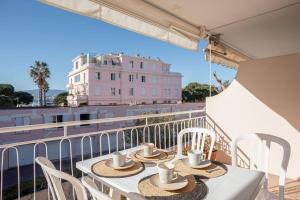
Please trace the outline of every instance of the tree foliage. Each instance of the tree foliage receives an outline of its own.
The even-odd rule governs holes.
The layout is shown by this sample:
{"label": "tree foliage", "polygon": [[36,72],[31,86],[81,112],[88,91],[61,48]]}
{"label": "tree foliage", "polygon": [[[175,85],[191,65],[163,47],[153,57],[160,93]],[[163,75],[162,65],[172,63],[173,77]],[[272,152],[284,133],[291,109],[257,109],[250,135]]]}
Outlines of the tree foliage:
{"label": "tree foliage", "polygon": [[33,100],[33,96],[29,93],[21,91],[14,92],[15,90],[13,86],[9,84],[0,84],[0,106],[1,108],[14,107],[18,104],[22,103],[23,104],[30,104]]}
{"label": "tree foliage", "polygon": [[20,103],[23,104],[28,104],[32,103],[32,102],[34,98],[30,93],[22,91],[18,91],[14,93],[15,99],[16,102],[20,104]]}
{"label": "tree foliage", "polygon": [[15,106],[15,104],[12,98],[8,96],[2,95],[0,93],[0,108],[4,108],[13,107]]}
{"label": "tree foliage", "polygon": [[8,84],[0,84],[0,107],[3,108],[9,107],[13,107],[15,106],[14,99],[14,87],[12,85]]}
{"label": "tree foliage", "polygon": [[68,92],[63,92],[61,93],[56,96],[55,97],[53,101],[53,102],[56,106],[60,106],[63,105],[63,106],[67,105],[68,102],[67,101]]}
{"label": "tree foliage", "polygon": [[213,76],[218,84],[219,86],[220,87],[216,87],[217,94],[218,93],[219,93],[223,91],[229,86],[231,82],[228,80],[222,81],[222,79],[218,77],[218,76],[216,72],[215,73],[214,71]]}
{"label": "tree foliage", "polygon": [[8,84],[0,84],[0,95],[9,96],[13,96],[14,94],[14,87],[12,85]]}
{"label": "tree foliage", "polygon": [[[204,101],[207,96],[208,98],[209,94],[209,85],[207,84],[202,84],[195,82],[191,82],[193,83],[189,83],[183,90],[182,93],[182,97],[184,102],[197,102]],[[216,94],[217,94],[215,86],[212,86],[212,96]]]}

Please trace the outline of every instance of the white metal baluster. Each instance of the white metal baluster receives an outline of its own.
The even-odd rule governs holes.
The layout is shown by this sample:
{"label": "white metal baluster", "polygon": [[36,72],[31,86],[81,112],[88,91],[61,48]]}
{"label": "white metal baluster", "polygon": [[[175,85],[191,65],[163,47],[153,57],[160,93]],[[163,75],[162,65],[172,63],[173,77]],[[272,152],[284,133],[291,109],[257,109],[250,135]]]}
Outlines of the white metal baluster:
{"label": "white metal baluster", "polygon": [[159,143],[159,147],[161,150],[161,129],[159,124],[156,124],[154,128],[155,143],[156,148],[157,146],[157,140],[156,136],[157,130],[158,128],[158,135],[159,139],[158,137]]}
{"label": "white metal baluster", "polygon": [[150,133],[150,129],[148,125],[145,127],[147,127],[148,137],[148,141],[150,144],[151,140]]}
{"label": "white metal baluster", "polygon": [[7,147],[2,150],[1,157],[1,186],[0,191],[1,189],[0,198],[2,200],[3,200],[3,174],[4,168],[3,170],[4,157],[5,155],[3,154],[7,151],[5,150],[14,149],[16,153],[17,163],[17,168],[18,184],[18,200],[20,200],[20,175],[19,158],[19,153],[18,149],[14,146],[9,146]]}
{"label": "white metal baluster", "polygon": [[206,123],[206,119],[204,118],[200,121],[202,121],[202,127],[205,128],[207,127]]}
{"label": "white metal baluster", "polygon": [[116,136],[116,151],[119,151],[119,146],[118,148],[119,144],[119,138],[118,137],[119,131],[117,131]]}
{"label": "white metal baluster", "polygon": [[164,126],[165,141],[165,150],[167,148],[166,144],[166,140],[167,128],[168,126],[168,133],[169,139],[168,137],[169,142],[169,146],[171,146],[171,135],[169,134],[171,134],[170,130],[170,126],[169,123],[165,123]]}
{"label": "white metal baluster", "polygon": [[[83,143],[85,138],[88,137],[90,142],[90,152],[91,158],[93,158],[93,154],[92,150],[93,148],[92,143],[91,136],[83,136],[81,139],[81,161],[85,160],[84,159],[84,154]],[[81,173],[83,177],[84,175],[83,171],[82,173]]]}
{"label": "white metal baluster", "polygon": [[138,136],[138,131],[135,127],[134,129],[131,129],[131,149],[133,146],[133,132],[135,129],[136,135],[137,147],[139,145]]}
{"label": "white metal baluster", "polygon": [[83,162],[84,158],[84,153],[83,144],[84,140],[86,137],[89,138],[90,148],[90,157],[93,158],[93,147],[92,140],[91,136],[83,136],[81,139],[81,157]]}
{"label": "white metal baluster", "polygon": [[[189,133],[187,134],[188,142],[188,146],[190,146],[191,137],[191,133]],[[188,122],[188,128],[191,128],[192,126],[192,119],[190,119],[186,122]]]}
{"label": "white metal baluster", "polygon": [[172,127],[172,133],[173,141],[173,145],[172,146],[174,151],[176,149],[175,144],[176,146],[176,134],[177,136],[175,129],[175,122],[173,122]]}
{"label": "white metal baluster", "polygon": [[164,148],[165,150],[167,146],[165,145],[167,144],[166,141],[167,140],[166,135],[165,127],[165,123],[163,124],[164,126],[164,131],[163,129],[164,139]]}
{"label": "white metal baluster", "polygon": [[146,125],[143,129],[143,143],[147,142],[146,141],[146,130],[147,128],[148,142],[150,142],[150,138],[149,127],[147,126]]}
{"label": "white metal baluster", "polygon": [[193,121],[192,120],[194,119],[189,119],[188,122],[188,128],[194,127],[193,126]]}
{"label": "white metal baluster", "polygon": [[122,133],[123,132],[122,134],[123,138],[123,148],[125,151],[126,147],[125,134],[124,130],[123,129]]}
{"label": "white metal baluster", "polygon": [[[111,151],[110,140],[109,134],[105,133],[101,133],[101,134],[99,138],[99,142],[100,142],[99,146],[100,150],[99,148],[100,152],[100,156],[102,156],[102,136],[105,135],[106,135],[107,139],[108,149],[110,155]],[[104,188],[103,183],[101,183],[101,189],[103,193]]]}
{"label": "white metal baluster", "polygon": [[155,145],[155,134],[153,135],[151,131],[153,128],[153,134],[154,132],[154,126],[156,125],[152,124],[147,126],[149,127],[149,128],[150,138],[149,136],[150,140],[151,143],[151,135],[152,137],[153,142]]}
{"label": "white metal baluster", "polygon": [[116,136],[117,138],[116,139],[117,151],[119,151],[119,141],[118,143],[119,139],[119,133],[122,132],[123,140],[123,150],[125,150],[125,145],[126,147],[125,142],[125,134],[124,130],[120,131],[121,130],[117,131]]}
{"label": "white metal baluster", "polygon": [[[36,199],[36,166],[35,162],[36,154],[36,148],[37,148],[39,144],[43,144],[45,146],[45,150],[46,158],[48,158],[48,151],[47,144],[45,142],[42,142],[34,144],[33,153],[33,163],[34,179],[34,200]],[[50,199],[50,194],[49,187],[47,184],[48,188],[48,199]]]}
{"label": "white metal baluster", "polygon": [[[186,128],[185,121],[186,120],[182,120],[181,123],[181,130],[185,129]],[[187,134],[184,135],[184,141],[185,147],[186,149],[187,145],[191,145],[188,143],[187,142]]]}
{"label": "white metal baluster", "polygon": [[105,133],[102,133],[100,136],[100,151],[101,149],[100,153],[101,151],[100,156],[102,156],[102,136],[105,135],[107,136],[107,141],[109,153],[111,153],[110,139],[109,134]]}
{"label": "white metal baluster", "polygon": [[[176,137],[175,144],[178,145],[177,141],[178,135],[180,131],[179,128],[180,130],[179,125],[177,121],[175,122],[176,124]],[[174,147],[176,151],[177,148],[178,147]]]}

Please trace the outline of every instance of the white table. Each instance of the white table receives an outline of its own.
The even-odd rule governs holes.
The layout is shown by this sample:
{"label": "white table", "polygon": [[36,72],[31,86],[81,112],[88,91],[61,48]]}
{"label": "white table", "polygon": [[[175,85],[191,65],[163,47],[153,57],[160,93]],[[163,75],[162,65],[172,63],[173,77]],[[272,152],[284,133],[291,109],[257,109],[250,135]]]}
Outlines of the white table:
{"label": "white table", "polygon": [[[242,200],[255,199],[261,187],[264,180],[265,172],[256,171],[230,166],[227,165],[228,170],[226,174],[220,177],[203,180],[208,188],[208,192],[205,199],[212,200],[220,200],[218,199],[227,200],[235,200],[233,199]],[[155,165],[145,167],[145,170],[138,174],[133,176],[121,178],[110,178],[100,177],[96,175],[91,172],[91,166],[95,163],[102,160],[107,159],[111,157],[111,155],[106,155],[94,158],[82,161],[76,163],[76,168],[89,175],[101,182],[115,189],[118,189],[120,193],[133,199],[135,198],[130,194],[139,194],[138,188],[138,184],[141,179],[147,176],[157,173],[157,169]],[[134,151],[138,150],[142,147],[136,147],[134,148],[128,149],[125,151],[129,154]],[[176,155],[174,159],[169,162],[182,158],[182,156]]]}

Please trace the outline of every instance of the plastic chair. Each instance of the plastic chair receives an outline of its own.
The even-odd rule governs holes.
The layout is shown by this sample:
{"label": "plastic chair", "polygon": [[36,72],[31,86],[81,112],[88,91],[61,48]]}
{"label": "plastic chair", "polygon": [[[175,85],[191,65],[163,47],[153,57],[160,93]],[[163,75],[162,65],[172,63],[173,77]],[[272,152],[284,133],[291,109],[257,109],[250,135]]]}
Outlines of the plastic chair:
{"label": "plastic chair", "polygon": [[[264,171],[266,176],[266,181],[265,181],[262,189],[258,195],[256,199],[277,199],[284,200],[284,190],[286,174],[290,156],[291,151],[289,143],[285,140],[281,138],[276,136],[258,133],[251,133],[249,134],[244,134],[237,137],[234,141],[232,145],[232,166],[238,166],[237,159],[237,153],[238,143],[243,140],[248,140],[252,141],[252,147],[253,151],[251,151],[250,160],[250,169],[255,169],[255,166],[259,170]],[[283,157],[281,161],[281,168],[279,178],[279,193],[278,197],[268,191],[268,170],[269,158],[271,143],[275,143],[281,146],[283,151]],[[261,157],[256,164],[253,160],[257,157],[258,154]],[[255,155],[255,150],[260,151]],[[258,147],[253,146],[256,144]]]}
{"label": "plastic chair", "polygon": [[183,144],[182,140],[184,135],[188,133],[192,133],[192,150],[199,150],[203,151],[204,149],[205,144],[205,140],[209,138],[206,136],[210,136],[210,141],[211,139],[208,157],[209,160],[211,157],[216,138],[216,136],[215,132],[212,131],[204,128],[188,128],[181,130],[178,135],[177,143],[178,147],[177,150],[177,154],[181,155],[182,153],[183,148]]}
{"label": "plastic chair", "polygon": [[41,167],[46,179],[51,192],[52,198],[55,200],[66,200],[66,197],[63,190],[61,182],[61,178],[67,181],[72,184],[73,188],[74,188],[77,199],[84,200],[88,200],[88,197],[86,191],[84,187],[79,180],[72,176],[68,174],[55,169],[55,167],[50,160],[47,159],[43,157],[37,157],[35,160]]}
{"label": "plastic chair", "polygon": [[82,183],[86,188],[89,192],[92,197],[93,200],[111,200],[113,199],[109,196],[99,191],[98,187],[97,186],[93,181],[91,178],[84,176],[86,177],[83,177],[81,181],[82,181]]}

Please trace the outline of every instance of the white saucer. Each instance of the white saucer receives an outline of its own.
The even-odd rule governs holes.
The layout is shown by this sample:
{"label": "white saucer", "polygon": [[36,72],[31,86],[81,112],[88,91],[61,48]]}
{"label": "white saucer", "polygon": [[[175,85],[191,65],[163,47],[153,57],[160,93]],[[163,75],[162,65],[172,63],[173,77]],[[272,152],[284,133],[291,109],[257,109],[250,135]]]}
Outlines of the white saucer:
{"label": "white saucer", "polygon": [[121,170],[130,168],[134,166],[135,164],[135,162],[130,159],[127,160],[123,166],[116,167],[113,165],[113,161],[112,159],[108,159],[107,161],[106,159],[105,165],[109,167],[117,170]]}
{"label": "white saucer", "polygon": [[199,169],[205,168],[210,166],[212,163],[210,160],[207,160],[201,161],[200,165],[191,165],[189,162],[188,158],[183,158],[182,161],[184,164],[192,168]]}
{"label": "white saucer", "polygon": [[150,183],[156,187],[160,188],[161,189],[170,191],[177,190],[181,189],[187,186],[188,184],[188,179],[185,177],[180,175],[170,183],[161,183],[160,181],[159,174],[154,174],[150,179]]}
{"label": "white saucer", "polygon": [[159,150],[154,150],[152,154],[153,155],[149,155],[145,156],[144,154],[144,150],[141,150],[137,151],[137,154],[143,157],[147,158],[151,158],[159,156],[161,153]]}

